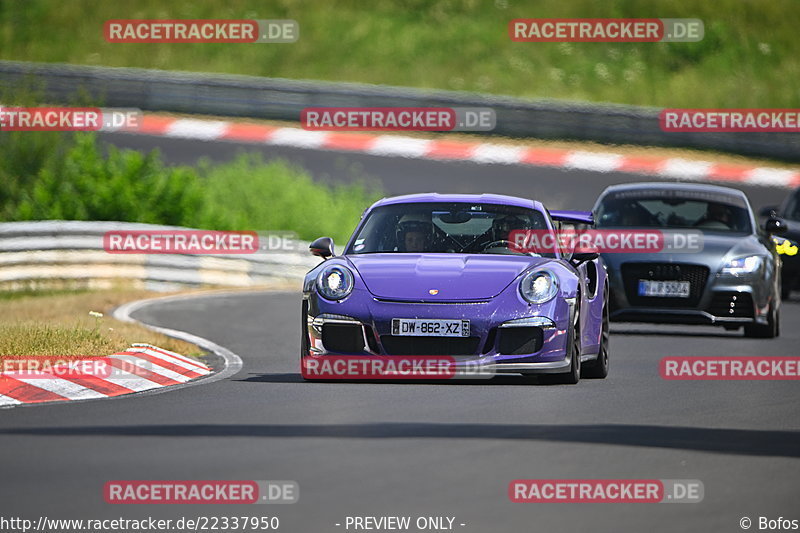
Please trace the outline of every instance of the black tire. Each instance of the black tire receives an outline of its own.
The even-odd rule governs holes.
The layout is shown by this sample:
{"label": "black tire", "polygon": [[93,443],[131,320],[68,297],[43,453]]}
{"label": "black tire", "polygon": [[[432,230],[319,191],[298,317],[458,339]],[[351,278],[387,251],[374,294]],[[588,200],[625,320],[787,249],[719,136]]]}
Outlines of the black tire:
{"label": "black tire", "polygon": [[308,303],[304,300],[301,306],[301,335],[300,358],[300,372],[301,378],[305,381],[313,382],[319,380],[310,379],[305,376],[303,371],[305,358],[309,351],[309,344],[307,326],[306,319],[307,321],[307,309]]}
{"label": "black tire", "polygon": [[574,319],[574,323],[569,341],[569,348],[571,356],[571,361],[570,370],[566,373],[547,375],[554,383],[574,385],[580,381],[581,373],[581,363],[580,358],[581,354],[580,345],[580,308],[579,306],[580,298],[579,294],[576,299],[576,307]]}
{"label": "black tire", "polygon": [[758,324],[749,324],[744,326],[744,336],[751,338],[773,338],[778,337],[780,332],[779,319],[779,311],[775,309],[774,304],[771,304],[768,314],[768,322],[766,325]]}
{"label": "black tire", "polygon": [[597,359],[583,366],[581,377],[592,379],[603,379],[607,377],[609,369],[609,323],[608,294],[606,290],[603,307],[603,315],[599,350]]}

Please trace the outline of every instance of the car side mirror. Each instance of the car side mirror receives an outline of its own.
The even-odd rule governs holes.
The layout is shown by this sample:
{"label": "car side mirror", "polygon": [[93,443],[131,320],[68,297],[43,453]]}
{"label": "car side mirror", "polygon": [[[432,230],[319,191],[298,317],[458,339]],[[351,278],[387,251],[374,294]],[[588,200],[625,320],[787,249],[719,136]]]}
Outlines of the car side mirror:
{"label": "car side mirror", "polygon": [[580,253],[573,253],[571,260],[577,264],[595,260],[599,257],[599,252],[582,252]]}
{"label": "car side mirror", "polygon": [[328,237],[320,237],[311,243],[309,247],[311,253],[316,256],[326,259],[334,255],[334,243],[332,238]]}
{"label": "car side mirror", "polygon": [[775,217],[770,217],[764,224],[764,229],[767,233],[772,234],[782,234],[787,233],[788,227],[785,221],[779,218]]}
{"label": "car side mirror", "polygon": [[777,217],[778,206],[767,206],[760,209],[759,214],[760,217]]}

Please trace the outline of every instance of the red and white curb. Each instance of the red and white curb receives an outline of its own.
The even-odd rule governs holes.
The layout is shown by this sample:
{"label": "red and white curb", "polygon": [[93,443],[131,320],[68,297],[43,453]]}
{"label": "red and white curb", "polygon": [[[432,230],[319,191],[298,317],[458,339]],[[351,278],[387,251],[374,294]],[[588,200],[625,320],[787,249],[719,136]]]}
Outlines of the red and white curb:
{"label": "red and white curb", "polygon": [[182,119],[146,113],[142,118],[138,128],[117,130],[129,133],[209,141],[222,140],[312,149],[356,152],[374,155],[439,160],[471,161],[475,163],[521,165],[601,172],[620,172],[649,175],[659,178],[718,182],[781,187],[794,187],[800,185],[800,171],[742,164],[718,163],[694,160],[549,148],[530,147],[502,144],[416,138],[397,135],[390,135],[313,131],[296,128],[212,120]]}
{"label": "red and white curb", "polygon": [[[47,402],[109,398],[183,384],[211,373],[212,369],[200,362],[176,353],[147,344],[134,344],[128,350],[105,357],[92,358],[88,360],[77,360],[55,366],[48,372],[39,371],[5,372],[0,374],[0,407]],[[82,364],[91,361],[90,365]]]}

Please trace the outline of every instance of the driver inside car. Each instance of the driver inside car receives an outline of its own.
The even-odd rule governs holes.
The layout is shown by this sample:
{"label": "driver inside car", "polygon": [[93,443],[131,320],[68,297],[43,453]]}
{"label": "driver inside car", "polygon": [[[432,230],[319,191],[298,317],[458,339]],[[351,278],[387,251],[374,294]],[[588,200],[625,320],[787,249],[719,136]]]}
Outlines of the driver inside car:
{"label": "driver inside car", "polygon": [[407,214],[402,217],[398,223],[397,235],[398,251],[411,252],[430,252],[433,235],[433,225],[430,219],[422,214]]}

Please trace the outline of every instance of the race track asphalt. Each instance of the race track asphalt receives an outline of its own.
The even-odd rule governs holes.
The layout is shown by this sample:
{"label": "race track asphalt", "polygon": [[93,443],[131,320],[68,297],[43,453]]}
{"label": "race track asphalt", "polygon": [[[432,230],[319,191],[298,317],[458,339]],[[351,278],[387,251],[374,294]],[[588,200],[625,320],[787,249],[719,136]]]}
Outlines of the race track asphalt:
{"label": "race track asphalt", "polygon": [[[608,380],[586,380],[575,386],[537,385],[512,377],[472,383],[304,383],[298,375],[299,293],[256,292],[205,297],[146,306],[133,315],[142,321],[199,334],[239,354],[244,369],[232,378],[163,393],[111,400],[0,410],[0,445],[4,451],[0,479],[0,516],[79,518],[278,515],[284,532],[342,531],[346,515],[454,516],[457,532],[740,531],[740,517],[799,518],[800,474],[800,397],[796,381],[678,382],[660,379],[657,364],[663,356],[736,355],[797,355],[800,342],[800,304],[784,303],[781,338],[773,340],[743,339],[740,334],[713,328],[612,324],[612,370]],[[261,146],[265,155],[288,157],[322,179],[345,179],[343,168],[353,164],[382,182],[389,194],[432,190],[456,192],[495,192],[537,197],[553,207],[588,208],[605,184],[642,179],[635,176],[496,165],[412,160]],[[300,486],[300,502],[291,506],[125,506],[105,504],[102,491],[105,481],[128,479],[215,479],[296,480]],[[698,479],[705,485],[705,500],[695,504],[512,504],[507,497],[508,482],[517,479],[611,478]],[[103,139],[139,149],[159,145],[168,161],[190,163],[198,153],[217,159],[231,158],[240,145],[106,134]],[[780,200],[784,190],[746,187],[755,207]]]}

